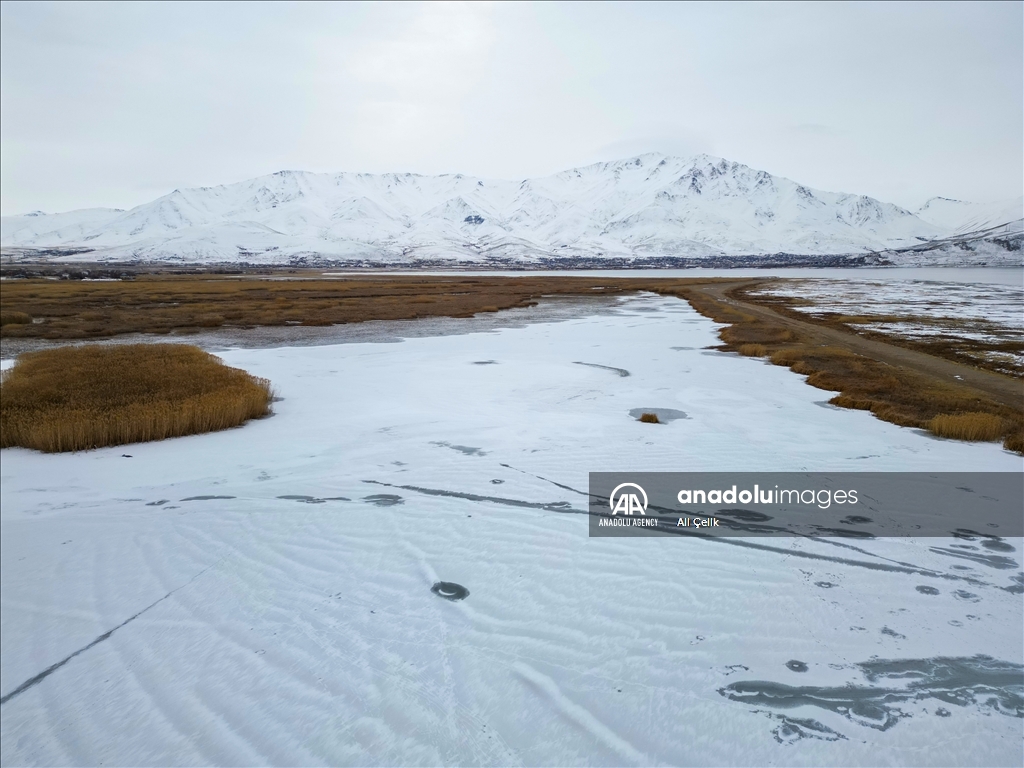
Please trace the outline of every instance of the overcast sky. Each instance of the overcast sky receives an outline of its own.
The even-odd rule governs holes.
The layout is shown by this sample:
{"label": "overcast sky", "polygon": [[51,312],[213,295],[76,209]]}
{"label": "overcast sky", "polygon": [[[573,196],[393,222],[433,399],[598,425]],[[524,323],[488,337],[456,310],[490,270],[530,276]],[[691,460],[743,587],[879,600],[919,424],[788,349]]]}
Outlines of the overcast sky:
{"label": "overcast sky", "polygon": [[3,2],[0,23],[0,209],[7,214],[98,206],[131,207],[181,187],[228,183],[279,170],[452,173],[516,179],[549,174],[572,166],[653,151],[687,155],[705,151],[826,190],[862,193],[913,208],[932,195],[982,201],[1020,196],[1024,185],[1024,25],[1023,3],[797,4],[281,4],[59,4]]}

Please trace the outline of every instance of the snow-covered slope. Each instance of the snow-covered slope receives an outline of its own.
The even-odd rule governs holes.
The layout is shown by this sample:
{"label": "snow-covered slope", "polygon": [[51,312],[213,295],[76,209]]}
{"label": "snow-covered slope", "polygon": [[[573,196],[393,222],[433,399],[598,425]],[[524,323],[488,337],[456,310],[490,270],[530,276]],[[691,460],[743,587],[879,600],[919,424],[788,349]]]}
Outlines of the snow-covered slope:
{"label": "snow-covered slope", "polygon": [[951,230],[952,235],[969,233],[1002,225],[1024,218],[1024,197],[987,203],[975,203],[934,196],[914,212],[917,217],[940,228]]}
{"label": "snow-covered slope", "polygon": [[770,254],[852,254],[898,249],[952,234],[955,227],[923,219],[902,208],[864,196],[820,191],[734,162],[705,155],[684,158],[647,154],[633,158],[572,169],[549,177],[518,182],[449,175],[314,173],[286,171],[224,186],[180,190],[130,210],[94,209],[63,214],[4,217],[0,241],[9,254],[17,249],[88,248],[87,260],[148,260],[285,263],[302,258],[404,262],[426,259],[481,261],[491,258],[533,260],[541,258],[665,256],[694,257]]}

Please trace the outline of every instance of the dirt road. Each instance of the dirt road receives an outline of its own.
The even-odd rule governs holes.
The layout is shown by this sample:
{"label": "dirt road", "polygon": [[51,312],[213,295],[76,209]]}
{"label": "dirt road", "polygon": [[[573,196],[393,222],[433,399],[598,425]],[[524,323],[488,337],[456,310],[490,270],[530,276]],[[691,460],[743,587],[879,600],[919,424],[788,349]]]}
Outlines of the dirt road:
{"label": "dirt road", "polygon": [[752,280],[747,283],[710,284],[694,287],[694,290],[763,319],[779,324],[796,331],[813,342],[839,347],[898,368],[906,369],[947,383],[958,384],[972,388],[1003,404],[1024,411],[1024,382],[1014,378],[974,368],[952,361],[834,329],[809,321],[798,320],[779,313],[768,307],[748,301],[742,301],[726,294],[734,289],[763,281]]}

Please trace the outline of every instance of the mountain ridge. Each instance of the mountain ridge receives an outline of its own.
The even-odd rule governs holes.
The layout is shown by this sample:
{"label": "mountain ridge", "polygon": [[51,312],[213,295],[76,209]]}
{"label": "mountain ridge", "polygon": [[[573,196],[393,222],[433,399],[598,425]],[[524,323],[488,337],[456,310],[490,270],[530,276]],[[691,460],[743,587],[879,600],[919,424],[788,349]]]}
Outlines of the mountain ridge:
{"label": "mountain ridge", "polygon": [[363,260],[400,265],[426,260],[476,263],[497,259],[528,262],[572,257],[627,259],[657,256],[696,259],[762,256],[781,253],[804,255],[869,254],[906,248],[961,233],[969,216],[960,215],[967,203],[940,206],[959,213],[954,226],[941,226],[943,214],[934,198],[921,208],[930,221],[904,208],[863,195],[823,191],[725,159],[703,154],[684,158],[650,153],[573,168],[545,177],[513,181],[454,174],[431,175],[407,173],[318,173],[288,169],[226,185],[179,189],[128,210],[96,208],[60,213],[2,217],[0,244],[9,253],[53,249],[87,249],[89,261],[237,262],[283,264],[312,259],[341,262]]}

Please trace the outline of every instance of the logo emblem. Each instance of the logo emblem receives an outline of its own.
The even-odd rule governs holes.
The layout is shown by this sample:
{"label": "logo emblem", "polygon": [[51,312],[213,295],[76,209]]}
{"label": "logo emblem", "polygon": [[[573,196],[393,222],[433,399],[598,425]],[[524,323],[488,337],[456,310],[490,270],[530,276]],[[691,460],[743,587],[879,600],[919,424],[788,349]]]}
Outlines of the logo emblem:
{"label": "logo emblem", "polygon": [[[646,509],[648,505],[647,494],[641,486],[633,483],[622,483],[613,490],[609,497],[609,504],[612,516],[621,512],[625,515],[631,515],[638,513],[646,516]],[[628,489],[635,489],[634,492],[628,492]]]}

